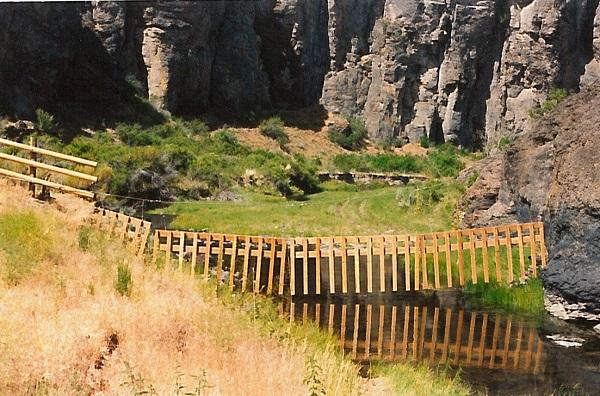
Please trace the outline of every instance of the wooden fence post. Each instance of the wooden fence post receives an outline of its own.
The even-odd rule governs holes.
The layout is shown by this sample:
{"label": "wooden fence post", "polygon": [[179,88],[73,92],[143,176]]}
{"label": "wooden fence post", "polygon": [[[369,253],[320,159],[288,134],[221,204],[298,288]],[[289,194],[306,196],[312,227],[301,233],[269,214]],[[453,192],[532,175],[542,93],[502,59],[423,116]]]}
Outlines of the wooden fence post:
{"label": "wooden fence post", "polygon": [[[32,198],[36,198],[36,187],[35,183],[29,182],[29,190],[32,194]],[[34,166],[30,166],[29,169],[29,175],[32,177],[37,178],[37,168]],[[36,136],[32,136],[31,138],[30,136],[30,146],[37,147],[38,142]],[[30,158],[33,162],[37,160],[37,155],[34,151],[29,153]]]}

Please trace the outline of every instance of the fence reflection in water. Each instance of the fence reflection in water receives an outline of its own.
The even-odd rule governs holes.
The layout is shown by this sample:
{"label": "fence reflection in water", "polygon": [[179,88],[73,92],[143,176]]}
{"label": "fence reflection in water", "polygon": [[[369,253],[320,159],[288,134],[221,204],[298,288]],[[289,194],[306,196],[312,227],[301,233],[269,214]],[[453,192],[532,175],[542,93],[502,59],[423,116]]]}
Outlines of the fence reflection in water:
{"label": "fence reflection in water", "polygon": [[354,359],[360,361],[380,360],[385,361],[421,361],[433,364],[448,364],[456,366],[514,370],[521,372],[537,374],[541,371],[544,359],[543,344],[539,337],[535,326],[513,320],[512,316],[507,316],[446,308],[405,304],[395,305],[371,304],[341,304],[313,302],[289,302],[280,304],[280,314],[288,316],[291,321],[313,322],[339,338],[341,346]]}

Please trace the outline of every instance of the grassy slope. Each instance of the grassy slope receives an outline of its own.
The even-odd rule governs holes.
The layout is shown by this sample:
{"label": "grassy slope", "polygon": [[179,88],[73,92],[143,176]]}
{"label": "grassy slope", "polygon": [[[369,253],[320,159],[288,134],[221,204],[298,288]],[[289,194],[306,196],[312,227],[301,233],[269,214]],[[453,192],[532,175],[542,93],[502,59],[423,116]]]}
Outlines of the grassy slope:
{"label": "grassy slope", "polygon": [[[93,231],[82,232],[69,210],[69,215],[31,203],[19,192],[3,186],[0,190],[0,367],[0,394],[88,394],[98,392],[105,394],[174,394],[180,392],[231,394],[305,394],[309,385],[319,392],[343,395],[361,393],[366,383],[358,375],[358,368],[340,354],[333,340],[313,327],[290,324],[279,319],[273,306],[267,299],[228,294],[216,296],[213,289],[194,279],[173,273],[156,271],[146,266],[105,236]],[[397,367],[412,380],[403,382],[400,375],[390,372],[381,392],[389,394],[391,383],[401,393],[424,394],[468,393],[465,387],[443,377],[434,379],[434,372],[402,365]],[[122,297],[116,290],[117,265],[127,263],[132,272],[131,295]]]}
{"label": "grassy slope", "polygon": [[172,223],[172,227],[182,229],[207,229],[216,232],[259,235],[294,236],[363,235],[388,233],[427,232],[452,229],[452,212],[461,190],[457,184],[451,182],[443,187],[445,194],[443,200],[429,207],[404,207],[400,205],[402,192],[418,188],[413,186],[403,187],[386,187],[361,191],[352,186],[334,183],[327,183],[323,192],[309,196],[306,201],[285,200],[285,198],[246,192],[240,202],[204,202],[175,204],[168,208],[154,211],[154,213],[171,214],[177,215],[177,219]]}

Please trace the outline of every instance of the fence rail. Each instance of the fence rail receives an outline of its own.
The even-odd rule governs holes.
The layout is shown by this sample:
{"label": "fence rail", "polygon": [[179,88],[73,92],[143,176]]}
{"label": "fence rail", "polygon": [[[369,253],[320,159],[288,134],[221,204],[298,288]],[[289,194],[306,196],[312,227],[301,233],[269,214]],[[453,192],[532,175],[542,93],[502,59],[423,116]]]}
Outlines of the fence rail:
{"label": "fence rail", "polygon": [[119,213],[105,209],[100,209],[93,217],[95,224],[100,230],[108,232],[111,235],[115,236],[132,248],[132,249],[140,258],[144,255],[148,239],[151,232],[151,223],[138,218]]}
{"label": "fence rail", "polygon": [[308,295],[386,292],[404,290],[439,289],[464,286],[468,280],[473,283],[510,282],[530,276],[537,277],[537,265],[545,266],[547,261],[543,223],[527,223],[417,235],[348,237],[280,238],[162,230],[156,230],[153,239],[153,263],[163,259],[167,265],[207,277],[213,276],[232,287],[238,286],[245,290],[276,292],[281,295],[287,290],[292,295]]}
{"label": "fence rail", "polygon": [[86,173],[69,169],[38,161],[37,154],[71,162],[75,164],[94,168],[97,166],[97,162],[76,157],[44,149],[37,147],[37,141],[33,137],[30,145],[15,142],[0,137],[0,145],[11,147],[28,152],[30,157],[29,159],[5,153],[0,153],[0,160],[27,166],[29,174],[18,173],[13,170],[3,168],[0,163],[0,175],[19,180],[29,183],[29,188],[35,197],[35,185],[40,185],[46,187],[92,199],[95,197],[95,193],[71,186],[52,181],[46,180],[38,177],[37,170],[42,169],[46,171],[71,177],[91,183],[98,181],[97,177]]}

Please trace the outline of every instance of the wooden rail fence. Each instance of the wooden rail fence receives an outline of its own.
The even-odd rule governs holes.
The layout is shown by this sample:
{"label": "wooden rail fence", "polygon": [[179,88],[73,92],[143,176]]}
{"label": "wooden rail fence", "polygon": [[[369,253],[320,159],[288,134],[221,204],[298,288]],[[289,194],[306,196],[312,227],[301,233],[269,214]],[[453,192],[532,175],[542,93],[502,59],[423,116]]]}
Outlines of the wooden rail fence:
{"label": "wooden rail fence", "polygon": [[[0,145],[7,146],[16,149],[28,152],[30,158],[26,158],[1,152],[0,153],[0,175],[26,182],[30,184],[30,190],[35,195],[35,185],[39,185],[64,192],[75,194],[83,197],[93,199],[96,195],[92,192],[88,191],[56,182],[43,179],[38,177],[38,168],[50,173],[57,174],[82,180],[88,183],[93,183],[97,181],[97,177],[86,173],[51,164],[38,161],[38,155],[54,158],[56,160],[66,161],[81,166],[93,168],[97,166],[96,162],[52,151],[37,147],[37,141],[33,138],[30,145],[24,144],[5,139],[0,137]],[[21,173],[2,167],[3,160],[22,166],[27,166],[27,174]]]}
{"label": "wooden rail fence", "polygon": [[105,209],[100,209],[92,218],[95,224],[100,230],[108,232],[110,235],[115,236],[128,245],[140,258],[144,255],[146,248],[148,238],[151,232],[151,223],[147,221]]}
{"label": "wooden rail fence", "polygon": [[280,303],[280,315],[289,316],[290,321],[300,321],[304,324],[310,321],[338,337],[342,348],[356,360],[425,361],[434,364],[451,364],[457,366],[495,368],[537,373],[543,368],[543,345],[535,327],[513,322],[512,316],[492,315],[486,313],[468,312],[437,307],[402,305],[303,303]]}
{"label": "wooden rail fence", "polygon": [[416,235],[353,237],[280,238],[166,230],[156,230],[153,239],[153,263],[163,259],[167,265],[207,277],[213,276],[232,287],[240,286],[243,290],[274,292],[282,295],[287,291],[292,295],[310,295],[414,291],[424,289],[439,289],[465,286],[466,282],[510,282],[530,276],[536,278],[538,265],[545,266],[547,261],[543,223],[528,223]]}

